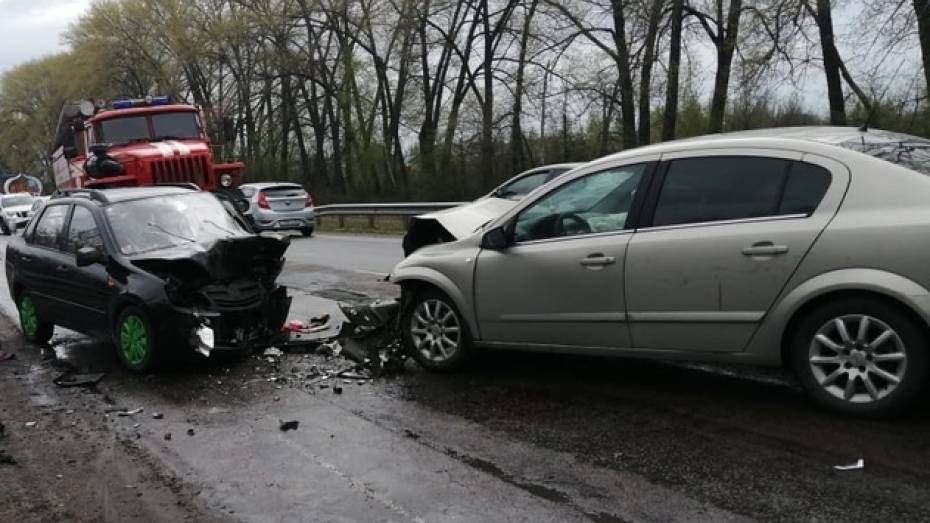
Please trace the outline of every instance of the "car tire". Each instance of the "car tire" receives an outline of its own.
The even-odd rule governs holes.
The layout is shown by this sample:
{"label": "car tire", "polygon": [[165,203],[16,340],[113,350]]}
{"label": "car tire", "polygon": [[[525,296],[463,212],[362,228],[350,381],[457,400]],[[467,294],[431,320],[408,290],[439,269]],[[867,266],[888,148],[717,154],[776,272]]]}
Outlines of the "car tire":
{"label": "car tire", "polygon": [[115,323],[113,336],[119,358],[122,364],[129,370],[141,373],[149,372],[157,367],[160,362],[160,351],[147,315],[142,308],[135,306],[126,306],[120,313]]}
{"label": "car tire", "polygon": [[305,237],[311,237],[314,231],[314,227],[305,227],[300,230],[301,234]]}
{"label": "car tire", "polygon": [[22,292],[17,300],[17,307],[20,319],[20,324],[24,337],[30,341],[42,345],[47,344],[53,334],[54,328],[54,324],[45,320],[40,317],[31,297],[28,293]]}
{"label": "car tire", "polygon": [[11,229],[6,224],[5,220],[0,220],[0,231],[3,235],[7,235],[8,236],[12,235]]}
{"label": "car tire", "polygon": [[827,303],[813,310],[801,320],[791,345],[792,365],[806,391],[815,402],[836,412],[863,417],[882,417],[900,412],[919,396],[930,373],[926,327],[900,307],[874,299],[857,298]]}
{"label": "car tire", "polygon": [[403,314],[401,328],[404,345],[409,354],[422,366],[430,371],[451,372],[465,368],[470,359],[472,351],[472,342],[470,332],[461,314],[451,299],[442,292],[430,289],[417,294]]}

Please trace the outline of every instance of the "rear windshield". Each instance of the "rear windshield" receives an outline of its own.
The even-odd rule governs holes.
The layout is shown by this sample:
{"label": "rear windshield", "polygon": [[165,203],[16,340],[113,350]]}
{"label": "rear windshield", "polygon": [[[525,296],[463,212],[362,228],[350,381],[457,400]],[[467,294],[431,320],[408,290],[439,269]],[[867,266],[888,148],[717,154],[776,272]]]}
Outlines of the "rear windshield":
{"label": "rear windshield", "polygon": [[906,134],[877,130],[870,130],[859,137],[838,144],[842,147],[864,153],[930,176],[930,140]]}
{"label": "rear windshield", "polygon": [[3,197],[0,201],[0,206],[5,208],[29,205],[31,205],[33,198],[28,195],[19,195],[15,196],[11,196]]}
{"label": "rear windshield", "polygon": [[270,197],[299,196],[304,196],[306,193],[303,188],[299,186],[282,185],[280,186],[275,186],[264,188],[260,191]]}

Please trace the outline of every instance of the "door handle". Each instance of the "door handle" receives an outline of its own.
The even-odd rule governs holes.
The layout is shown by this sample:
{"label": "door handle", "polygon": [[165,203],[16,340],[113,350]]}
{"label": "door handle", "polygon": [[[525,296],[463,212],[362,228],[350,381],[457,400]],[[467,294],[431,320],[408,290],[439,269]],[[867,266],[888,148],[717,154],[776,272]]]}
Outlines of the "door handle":
{"label": "door handle", "polygon": [[757,242],[748,247],[742,249],[742,254],[746,256],[770,256],[786,254],[789,250],[789,247],[784,245],[776,245],[770,241],[763,241],[761,242]]}
{"label": "door handle", "polygon": [[587,267],[593,267],[604,266],[612,264],[616,261],[615,257],[611,256],[605,256],[600,253],[596,253],[590,255],[587,257],[580,260],[580,265]]}

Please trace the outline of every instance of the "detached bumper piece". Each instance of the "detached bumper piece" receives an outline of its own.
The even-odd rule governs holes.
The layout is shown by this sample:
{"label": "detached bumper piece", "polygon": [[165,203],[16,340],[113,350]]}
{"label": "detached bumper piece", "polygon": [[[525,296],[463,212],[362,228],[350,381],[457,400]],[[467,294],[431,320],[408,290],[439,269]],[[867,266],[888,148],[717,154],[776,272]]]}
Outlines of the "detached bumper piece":
{"label": "detached bumper piece", "polygon": [[395,300],[377,302],[362,306],[339,305],[345,321],[335,321],[329,317],[313,320],[307,325],[297,322],[289,322],[288,327],[288,339],[283,345],[288,352],[307,352],[325,344],[336,343],[341,354],[362,365],[374,376],[379,376],[387,371],[400,371],[407,356],[403,352],[400,340],[399,325],[400,302]]}

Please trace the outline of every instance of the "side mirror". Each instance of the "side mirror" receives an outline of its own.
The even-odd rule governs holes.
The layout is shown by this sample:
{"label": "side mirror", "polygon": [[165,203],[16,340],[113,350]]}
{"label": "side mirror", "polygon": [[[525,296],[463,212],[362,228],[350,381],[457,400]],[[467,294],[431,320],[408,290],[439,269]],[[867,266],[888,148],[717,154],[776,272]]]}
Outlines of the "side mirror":
{"label": "side mirror", "polygon": [[74,146],[64,146],[62,151],[65,158],[71,159],[77,156],[78,149]]}
{"label": "side mirror", "polygon": [[480,246],[484,249],[497,250],[501,250],[507,248],[510,243],[506,233],[503,227],[497,227],[488,231],[483,235]]}
{"label": "side mirror", "polygon": [[106,258],[103,252],[99,248],[91,246],[85,246],[77,250],[75,256],[75,262],[78,267],[83,267],[91,265],[95,263],[104,263]]}
{"label": "side mirror", "polygon": [[94,143],[90,144],[88,148],[91,153],[98,155],[105,153],[112,147],[112,143]]}

